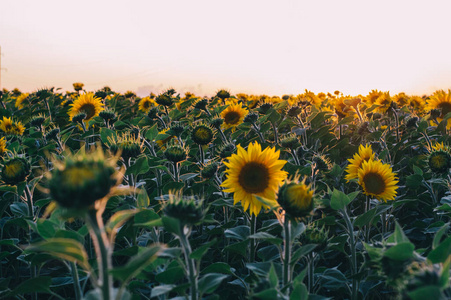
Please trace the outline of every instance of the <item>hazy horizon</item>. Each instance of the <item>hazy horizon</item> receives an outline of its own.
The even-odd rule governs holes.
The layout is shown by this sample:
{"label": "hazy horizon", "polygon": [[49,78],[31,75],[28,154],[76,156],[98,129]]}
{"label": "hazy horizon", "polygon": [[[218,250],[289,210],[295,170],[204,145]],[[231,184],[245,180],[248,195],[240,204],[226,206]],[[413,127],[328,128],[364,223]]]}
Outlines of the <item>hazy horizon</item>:
{"label": "hazy horizon", "polygon": [[142,97],[149,87],[154,87],[156,92],[172,87],[179,92],[189,91],[201,95],[211,95],[223,88],[234,94],[240,93],[276,95],[303,93],[306,89],[316,93],[339,91],[346,95],[368,94],[373,89],[388,91],[392,94],[403,92],[412,95],[430,94],[439,89],[447,90],[451,88],[451,64],[448,16],[451,6],[450,1],[380,1],[376,3],[365,3],[361,1],[254,1],[166,1],[79,1],[75,4],[53,0],[35,1],[17,1],[5,0],[0,6],[0,27],[1,67],[8,70],[1,70],[1,88],[12,89],[16,87],[27,93],[45,87],[54,87],[72,91],[72,82],[83,82],[86,90],[94,91],[107,85],[117,92],[133,91]]}

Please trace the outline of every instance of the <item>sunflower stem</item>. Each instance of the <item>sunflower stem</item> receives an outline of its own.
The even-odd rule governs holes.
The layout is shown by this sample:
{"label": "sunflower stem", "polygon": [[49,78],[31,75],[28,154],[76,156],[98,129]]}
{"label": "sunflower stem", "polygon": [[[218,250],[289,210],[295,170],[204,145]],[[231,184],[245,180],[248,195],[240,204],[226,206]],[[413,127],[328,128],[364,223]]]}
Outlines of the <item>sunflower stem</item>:
{"label": "sunflower stem", "polygon": [[[256,239],[252,238],[250,240],[250,245],[249,262],[254,262],[255,257],[256,245],[255,240]],[[255,214],[251,213],[250,228],[250,234],[253,235],[256,233],[256,226],[257,218]]]}
{"label": "sunflower stem", "polygon": [[185,226],[181,225],[179,238],[183,251],[187,267],[188,267],[188,275],[190,283],[190,288],[191,300],[197,300],[198,298],[197,292],[198,286],[197,270],[196,270],[194,261],[190,256],[192,252],[190,244],[188,238],[188,234],[185,233]]}
{"label": "sunflower stem", "polygon": [[260,141],[262,144],[266,141],[265,140],[257,125],[253,122],[252,125],[255,131],[258,135],[260,139]]}
{"label": "sunflower stem", "polygon": [[75,293],[75,299],[77,300],[81,300],[82,298],[82,292],[80,284],[78,270],[76,264],[73,262],[71,262],[70,265],[71,272],[73,280],[74,287]]}
{"label": "sunflower stem", "polygon": [[174,172],[174,180],[175,182],[179,182],[179,173],[178,162],[174,162],[173,164]]}
{"label": "sunflower stem", "polygon": [[221,138],[222,138],[224,143],[227,144],[228,142],[228,140],[223,131],[219,128],[218,127],[219,134],[220,132]]}
{"label": "sunflower stem", "polygon": [[314,258],[312,253],[310,253],[306,256],[308,256],[307,261],[308,265],[307,266],[307,273],[308,280],[307,285],[308,283],[308,289],[309,293],[313,293],[314,279]]}
{"label": "sunflower stem", "polygon": [[[284,220],[284,247],[283,274],[283,286],[285,286],[290,283],[291,279],[291,226],[291,222],[290,218],[285,215]],[[289,294],[289,287],[287,290],[287,294]]]}
{"label": "sunflower stem", "polygon": [[87,215],[86,219],[89,229],[92,240],[96,251],[97,259],[99,262],[99,276],[102,295],[103,300],[110,300],[112,297],[112,278],[108,271],[112,268],[111,255],[111,249],[107,235],[104,226],[102,218],[102,214],[103,210],[90,210]]}
{"label": "sunflower stem", "polygon": [[204,156],[204,151],[202,145],[199,145],[200,157],[200,161],[203,166],[204,164],[205,159]]}
{"label": "sunflower stem", "polygon": [[351,299],[354,300],[358,299],[358,282],[356,277],[355,276],[357,273],[357,264],[356,249],[356,245],[354,235],[354,227],[352,222],[351,221],[347,211],[347,210],[346,206],[344,209],[340,210],[344,219],[346,224],[349,237],[349,244],[351,252],[351,270],[352,284],[352,288]]}
{"label": "sunflower stem", "polygon": [[27,202],[29,215],[33,220],[34,218],[33,201],[33,196],[29,188],[27,182],[26,184],[26,188],[25,190]]}
{"label": "sunflower stem", "polygon": [[274,136],[274,140],[275,144],[279,144],[278,131],[276,126],[274,122],[273,124],[271,121],[272,128],[273,126]]}
{"label": "sunflower stem", "polygon": [[291,149],[291,153],[296,165],[298,165],[299,167],[300,163],[299,158],[298,158],[294,149]]}
{"label": "sunflower stem", "polygon": [[396,138],[397,143],[401,142],[400,141],[399,132],[399,120],[398,115],[395,109],[392,106],[391,110],[392,109],[395,119]]}

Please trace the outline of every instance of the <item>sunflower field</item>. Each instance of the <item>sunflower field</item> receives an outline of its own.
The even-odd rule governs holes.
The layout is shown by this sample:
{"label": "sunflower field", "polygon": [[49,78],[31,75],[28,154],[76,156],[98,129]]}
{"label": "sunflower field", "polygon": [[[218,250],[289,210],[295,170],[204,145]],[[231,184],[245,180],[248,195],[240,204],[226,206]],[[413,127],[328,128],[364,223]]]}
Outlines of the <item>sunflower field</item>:
{"label": "sunflower field", "polygon": [[0,92],[0,299],[312,299],[451,299],[450,276],[451,252],[450,220],[451,212],[451,91],[440,90],[430,95],[414,96],[373,90],[366,95],[347,96],[339,92],[275,96],[235,94],[223,89],[211,97],[200,97],[190,93],[181,95],[173,89],[141,98],[132,92],[117,93],[106,87],[97,91],[85,91],[83,83],[73,83],[74,91],[47,88],[24,94],[17,89]]}

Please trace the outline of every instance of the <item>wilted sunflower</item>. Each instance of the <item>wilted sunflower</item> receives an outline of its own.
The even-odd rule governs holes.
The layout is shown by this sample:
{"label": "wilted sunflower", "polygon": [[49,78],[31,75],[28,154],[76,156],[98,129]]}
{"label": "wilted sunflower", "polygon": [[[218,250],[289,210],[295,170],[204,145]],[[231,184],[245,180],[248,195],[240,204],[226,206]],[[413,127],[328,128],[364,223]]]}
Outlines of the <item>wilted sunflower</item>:
{"label": "wilted sunflower", "polygon": [[[427,100],[426,110],[429,111],[436,109],[440,111],[440,115],[437,119],[438,122],[441,122],[446,115],[447,114],[451,111],[451,90],[449,90],[447,94],[444,90],[438,90],[440,91],[436,91],[433,95],[429,97],[428,102]],[[447,129],[451,129],[451,119],[448,119],[447,124]],[[432,125],[438,125],[435,121],[431,121]]]}
{"label": "wilted sunflower", "polygon": [[250,214],[258,215],[262,208],[267,208],[269,207],[256,199],[254,195],[262,196],[270,201],[275,201],[275,195],[278,187],[287,176],[287,172],[282,171],[282,167],[288,162],[284,160],[279,160],[280,151],[275,151],[275,148],[267,148],[262,151],[259,143],[255,142],[249,145],[247,151],[238,145],[237,148],[237,154],[233,154],[228,158],[228,162],[224,162],[227,168],[227,179],[220,185],[225,188],[224,192],[234,193],[234,204],[241,202],[245,211],[250,208]]}
{"label": "wilted sunflower", "polygon": [[232,131],[234,131],[236,127],[242,123],[243,123],[244,117],[248,114],[248,110],[244,108],[239,104],[235,104],[237,105],[229,105],[226,109],[221,112],[221,116],[224,120],[223,126],[225,129],[232,128]]}
{"label": "wilted sunflower", "polygon": [[15,107],[19,108],[17,109],[22,109],[24,108],[24,104],[23,103],[27,98],[29,95],[28,93],[24,93],[20,95],[16,98],[15,105]]}
{"label": "wilted sunflower", "polygon": [[104,110],[104,104],[102,103],[100,98],[95,97],[93,93],[87,93],[79,96],[70,106],[71,106],[68,112],[72,122],[74,116],[78,115],[79,113],[84,112],[86,115],[84,122],[89,122],[93,118],[99,115],[100,112]]}
{"label": "wilted sunflower", "polygon": [[388,200],[394,200],[397,194],[396,190],[398,187],[396,184],[398,183],[397,179],[392,171],[392,169],[388,164],[384,164],[381,162],[370,159],[369,161],[364,161],[361,167],[358,171],[358,175],[359,183],[362,187],[366,195],[374,197],[385,202]]}
{"label": "wilted sunflower", "polygon": [[375,159],[375,155],[372,150],[371,145],[365,145],[367,146],[360,145],[358,151],[358,153],[355,153],[352,159],[348,159],[348,160],[350,164],[347,166],[346,171],[348,174],[344,178],[348,181],[358,178],[358,171],[361,167],[364,161],[373,160]]}
{"label": "wilted sunflower", "polygon": [[139,110],[144,111],[142,112],[148,113],[152,107],[157,105],[154,99],[153,99],[149,97],[145,97],[141,99],[139,103]]}

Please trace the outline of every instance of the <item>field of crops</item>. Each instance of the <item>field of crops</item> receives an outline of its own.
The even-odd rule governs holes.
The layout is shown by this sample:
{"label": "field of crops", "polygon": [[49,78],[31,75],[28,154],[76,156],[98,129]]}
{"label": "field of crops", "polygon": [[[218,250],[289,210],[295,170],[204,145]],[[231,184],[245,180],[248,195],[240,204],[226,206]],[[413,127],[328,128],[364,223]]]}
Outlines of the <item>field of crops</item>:
{"label": "field of crops", "polygon": [[0,91],[0,299],[338,299],[450,299],[451,238],[450,234],[451,196],[450,167],[451,91],[437,91],[431,95],[415,96],[373,90],[366,95],[346,96],[339,92],[316,94],[306,90],[304,94],[276,96],[233,94],[223,88],[212,97],[202,97],[189,93],[181,95],[173,89],[141,98],[130,92],[119,94],[106,87],[97,91],[84,91],[82,83],[74,83],[74,91],[65,92],[54,88],[40,89],[32,93],[21,93],[18,89]]}

